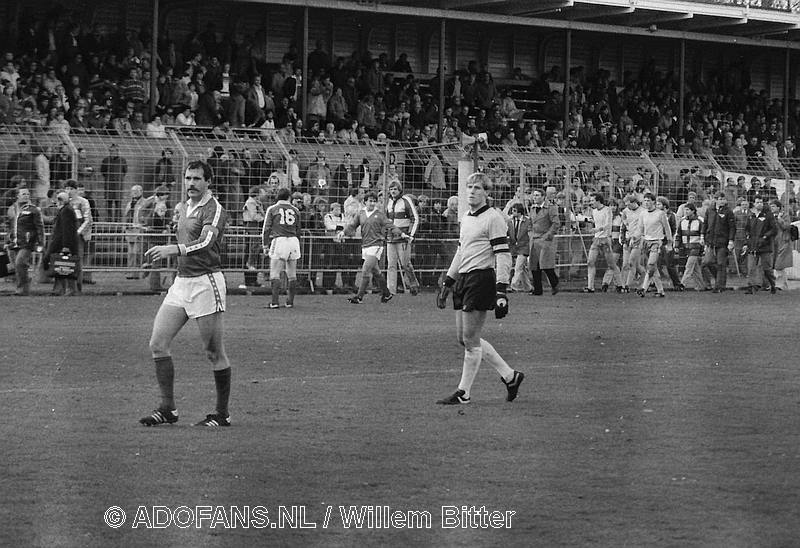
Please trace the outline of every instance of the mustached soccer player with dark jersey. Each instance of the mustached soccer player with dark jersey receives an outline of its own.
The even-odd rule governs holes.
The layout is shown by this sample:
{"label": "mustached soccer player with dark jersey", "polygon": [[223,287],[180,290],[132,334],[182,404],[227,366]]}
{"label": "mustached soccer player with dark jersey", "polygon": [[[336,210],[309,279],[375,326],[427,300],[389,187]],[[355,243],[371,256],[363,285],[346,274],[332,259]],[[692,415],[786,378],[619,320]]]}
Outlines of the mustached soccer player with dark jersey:
{"label": "mustached soccer player with dark jersey", "polygon": [[190,318],[196,320],[207,357],[212,366],[216,388],[216,411],[194,425],[211,427],[230,426],[228,406],[231,382],[231,368],[223,342],[223,313],[226,307],[226,284],[221,268],[221,246],[228,215],[209,189],[212,178],[212,170],[206,162],[192,160],[187,167],[184,178],[189,200],[178,205],[177,244],[154,246],[144,253],[151,262],[178,255],[178,274],[156,315],[150,342],[150,346],[156,369],[156,376],[161,394],[161,405],[151,414],[139,420],[145,426],[176,423],[178,418],[173,392],[174,380],[174,366],[170,349],[171,342]]}
{"label": "mustached soccer player with dark jersey", "polygon": [[436,402],[443,405],[467,404],[471,401],[471,388],[483,359],[493,366],[500,375],[507,389],[507,401],[514,401],[525,375],[511,368],[489,342],[480,337],[488,310],[494,310],[496,318],[501,319],[508,313],[508,301],[506,293],[511,267],[511,258],[507,237],[507,224],[501,213],[487,204],[487,196],[492,187],[492,180],[485,173],[474,173],[467,178],[467,187],[469,211],[462,217],[458,249],[448,270],[447,275],[437,294],[437,306],[442,309],[446,307],[447,296],[452,292],[458,341],[464,348],[462,376],[457,389],[452,395]]}

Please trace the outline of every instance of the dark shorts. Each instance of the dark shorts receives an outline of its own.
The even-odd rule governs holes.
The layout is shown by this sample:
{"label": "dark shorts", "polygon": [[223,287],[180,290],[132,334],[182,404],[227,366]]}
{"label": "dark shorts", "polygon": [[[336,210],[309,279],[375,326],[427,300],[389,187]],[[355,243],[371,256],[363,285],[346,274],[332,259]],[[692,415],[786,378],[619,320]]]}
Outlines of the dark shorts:
{"label": "dark shorts", "polygon": [[475,270],[459,276],[454,286],[453,293],[453,302],[455,310],[462,310],[466,312],[475,311],[487,311],[495,309],[496,293],[495,282],[496,284],[495,271],[493,269]]}

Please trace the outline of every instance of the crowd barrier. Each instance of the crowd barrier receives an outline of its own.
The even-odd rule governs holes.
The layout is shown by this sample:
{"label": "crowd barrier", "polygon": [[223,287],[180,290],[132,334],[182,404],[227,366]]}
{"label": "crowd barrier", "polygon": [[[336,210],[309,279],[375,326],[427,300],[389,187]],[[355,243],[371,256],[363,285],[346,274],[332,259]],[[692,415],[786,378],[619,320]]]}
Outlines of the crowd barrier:
{"label": "crowd barrier", "polygon": [[[121,223],[99,223],[93,231],[91,242],[87,247],[88,259],[84,263],[84,273],[113,273],[138,276],[146,274],[160,273],[161,285],[168,286],[175,271],[175,258],[156,264],[147,264],[143,252],[151,246],[177,243],[172,232],[157,233],[133,229]],[[361,239],[349,238],[337,243],[331,235],[314,234],[307,231],[301,237],[302,257],[298,264],[298,280],[312,289],[330,290],[353,287],[362,264]],[[269,282],[269,259],[263,255],[260,234],[244,227],[232,226],[226,230],[223,252],[223,270],[235,286],[240,284],[256,287]],[[421,287],[434,287],[442,273],[446,271],[457,248],[457,239],[422,236],[412,242],[412,262]],[[592,239],[591,235],[565,234],[555,236],[557,270],[565,282],[581,280],[585,283],[586,255]],[[404,287],[405,281],[398,274],[398,287]],[[42,254],[36,254],[34,264],[38,264]],[[150,279],[153,289],[162,289]],[[387,269],[385,255],[381,267]],[[604,269],[605,265],[601,263],[598,268]],[[0,233],[0,238],[5,239],[5,235]]]}

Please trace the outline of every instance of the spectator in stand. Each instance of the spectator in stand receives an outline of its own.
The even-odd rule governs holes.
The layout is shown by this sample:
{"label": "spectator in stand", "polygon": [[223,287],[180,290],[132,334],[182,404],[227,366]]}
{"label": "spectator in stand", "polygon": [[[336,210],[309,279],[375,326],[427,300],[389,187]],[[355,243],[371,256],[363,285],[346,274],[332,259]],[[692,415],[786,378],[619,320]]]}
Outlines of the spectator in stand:
{"label": "spectator in stand", "polygon": [[334,184],[331,193],[334,200],[341,201],[347,197],[349,190],[357,186],[357,171],[351,162],[351,153],[345,151],[342,162],[336,169],[333,175]]}
{"label": "spectator in stand", "polygon": [[315,49],[308,56],[308,61],[307,59],[309,73],[313,76],[317,76],[330,71],[331,63],[329,54],[323,50],[322,41],[318,39],[315,43]]}
{"label": "spectator in stand", "polygon": [[145,126],[145,135],[150,138],[165,139],[167,138],[167,133],[160,114],[156,113],[150,121]]}
{"label": "spectator in stand", "polygon": [[221,93],[216,90],[208,90],[200,96],[196,113],[195,120],[198,126],[209,127],[213,127],[219,125],[222,120]]}
{"label": "spectator in stand", "polygon": [[104,184],[102,195],[102,200],[106,204],[107,210],[103,216],[107,219],[112,220],[119,220],[120,208],[119,203],[119,199],[128,169],[127,161],[119,155],[119,147],[116,143],[112,143],[109,147],[109,155],[103,159],[101,163],[100,171]]}
{"label": "spectator in stand", "polygon": [[247,92],[246,98],[245,121],[248,126],[260,126],[266,119],[267,95],[262,85],[262,80],[260,75],[254,75],[252,83]]}
{"label": "spectator in stand", "polygon": [[778,200],[773,199],[770,203],[770,208],[775,220],[777,232],[775,238],[775,256],[774,260],[775,280],[775,285],[778,290],[788,290],[788,276],[786,270],[792,268],[793,264],[793,257],[792,242],[790,232],[791,220],[789,212],[784,208],[782,203]]}
{"label": "spectator in stand", "polygon": [[405,53],[401,53],[398,58],[392,66],[391,71],[394,72],[409,73],[413,72],[410,64],[408,60],[408,55]]}
{"label": "spectator in stand", "polygon": [[121,99],[132,102],[137,105],[145,102],[147,98],[147,92],[142,81],[138,68],[131,68],[128,72],[128,78],[124,80],[120,83],[119,88]]}

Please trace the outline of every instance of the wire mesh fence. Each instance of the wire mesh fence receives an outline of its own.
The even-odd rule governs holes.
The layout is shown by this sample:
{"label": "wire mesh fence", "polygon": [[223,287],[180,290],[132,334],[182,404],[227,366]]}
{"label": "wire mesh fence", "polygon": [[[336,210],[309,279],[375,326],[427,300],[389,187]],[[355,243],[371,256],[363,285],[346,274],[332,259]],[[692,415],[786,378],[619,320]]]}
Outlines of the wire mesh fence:
{"label": "wire mesh fence", "polygon": [[[596,190],[617,199],[632,191],[650,190],[681,203],[690,189],[712,192],[734,184],[737,195],[772,187],[779,197],[800,177],[800,160],[789,157],[768,162],[762,157],[746,157],[739,163],[726,156],[710,156],[476,145],[407,143],[403,142],[341,142],[337,139],[304,139],[280,131],[256,129],[166,128],[161,137],[105,132],[67,133],[37,128],[7,126],[0,128],[0,174],[4,211],[14,200],[17,186],[28,186],[43,209],[52,212],[55,207],[52,194],[69,178],[78,181],[93,204],[94,228],[87,271],[119,272],[138,277],[146,273],[143,252],[151,245],[174,241],[173,207],[185,197],[181,176],[189,160],[207,160],[215,171],[214,191],[231,216],[226,241],[225,270],[241,274],[245,287],[268,280],[269,273],[261,255],[260,228],[243,220],[243,204],[251,195],[271,204],[279,187],[290,188],[303,212],[303,260],[300,268],[310,286],[330,290],[349,286],[361,263],[358,240],[336,245],[324,218],[336,202],[346,216],[345,203],[357,208],[366,192],[373,191],[382,198],[390,182],[398,180],[417,201],[421,223],[412,256],[423,283],[431,283],[448,266],[458,233],[458,182],[460,161],[489,173],[496,182],[494,205],[502,210],[516,201],[529,205],[531,189],[542,189],[559,208],[562,224],[559,232],[557,265],[567,279],[583,276],[590,228],[585,212],[587,194]],[[166,274],[174,265],[165,264],[156,269]]]}

